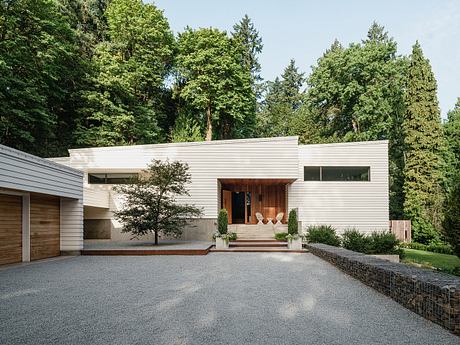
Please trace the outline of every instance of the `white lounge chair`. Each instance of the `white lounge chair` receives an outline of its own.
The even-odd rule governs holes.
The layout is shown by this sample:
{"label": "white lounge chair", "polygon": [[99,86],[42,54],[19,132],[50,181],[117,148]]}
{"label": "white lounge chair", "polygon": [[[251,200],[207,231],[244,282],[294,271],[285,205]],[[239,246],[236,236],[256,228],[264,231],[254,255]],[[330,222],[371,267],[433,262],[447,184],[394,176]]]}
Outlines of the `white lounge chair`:
{"label": "white lounge chair", "polygon": [[263,222],[264,218],[262,214],[258,212],[255,213],[257,214],[255,214],[258,221],[257,225],[258,224],[264,224]]}
{"label": "white lounge chair", "polygon": [[276,225],[281,224],[282,224],[281,222],[284,216],[284,214],[285,213],[281,212],[277,214],[275,218],[277,222],[276,221]]}

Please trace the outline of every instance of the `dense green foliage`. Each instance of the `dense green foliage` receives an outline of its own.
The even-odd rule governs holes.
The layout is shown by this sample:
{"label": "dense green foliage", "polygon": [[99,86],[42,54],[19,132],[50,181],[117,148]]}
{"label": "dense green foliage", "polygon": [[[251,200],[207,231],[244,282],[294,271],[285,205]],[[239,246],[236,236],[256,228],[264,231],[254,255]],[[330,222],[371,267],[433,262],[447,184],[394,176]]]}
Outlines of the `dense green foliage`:
{"label": "dense green foliage", "polygon": [[227,234],[228,230],[228,213],[226,209],[221,209],[219,212],[217,222],[217,230],[219,234]]}
{"label": "dense green foliage", "polygon": [[336,233],[336,230],[332,226],[326,225],[320,225],[316,226],[309,226],[306,233],[305,238],[308,243],[321,243],[333,246],[340,246],[341,243],[340,238]]}
{"label": "dense green foliage", "polygon": [[299,234],[298,233],[298,224],[297,213],[295,209],[293,209],[289,212],[288,221],[288,234],[293,235]]}
{"label": "dense green foliage", "polygon": [[307,76],[292,59],[280,76],[271,81],[263,82],[258,58],[263,48],[262,39],[252,20],[246,14],[228,33],[214,28],[186,29],[174,36],[162,11],[153,4],[137,0],[11,0],[0,2],[0,143],[42,156],[67,155],[67,149],[76,147],[195,141],[218,139],[298,135],[301,143],[320,143],[389,139],[390,189],[390,219],[411,219],[415,240],[425,243],[439,243],[449,237],[442,227],[453,219],[451,201],[446,209],[443,200],[454,187],[455,176],[460,167],[460,101],[448,114],[448,121],[441,125],[436,82],[429,62],[423,55],[420,45],[416,43],[410,56],[398,55],[396,42],[380,24],[373,23],[362,41],[343,46],[337,39],[323,54]]}
{"label": "dense green foliage", "polygon": [[408,74],[406,97],[406,111],[404,117],[403,127],[405,136],[404,142],[405,154],[404,185],[404,212],[406,217],[412,220],[413,237],[415,241],[426,244],[437,239],[439,235],[437,230],[441,225],[443,195],[441,190],[442,174],[442,163],[443,143],[440,114],[436,92],[437,88],[435,79],[428,61],[424,56],[418,41],[413,47]]}
{"label": "dense green foliage", "polygon": [[360,232],[354,229],[346,230],[342,235],[342,246],[345,248],[350,250],[367,254],[401,254],[401,250],[399,248],[399,243],[394,234],[386,232],[374,232],[369,235]]}
{"label": "dense green foliage", "polygon": [[275,233],[275,239],[279,241],[286,241],[287,239],[288,233],[286,232],[282,232],[278,233]]}
{"label": "dense green foliage", "polygon": [[250,71],[241,64],[241,49],[240,41],[229,37],[226,33],[213,28],[193,30],[189,28],[178,35],[178,53],[176,57],[176,67],[179,81],[176,90],[178,97],[189,104],[198,114],[202,115],[206,130],[205,140],[217,138],[243,137],[248,135],[247,128],[243,125],[254,113],[254,93],[251,86],[251,78]]}
{"label": "dense green foliage", "polygon": [[444,221],[443,222],[444,235],[452,247],[455,254],[460,258],[460,172],[458,172],[446,201]]}
{"label": "dense green foliage", "polygon": [[120,210],[115,212],[115,216],[123,225],[122,232],[129,232],[136,238],[151,233],[155,233],[155,244],[158,244],[158,237],[159,233],[169,236],[179,237],[182,233],[183,228],[187,223],[187,219],[199,217],[202,212],[195,206],[187,204],[178,204],[176,200],[177,196],[189,196],[186,185],[190,183],[191,179],[187,164],[178,161],[168,162],[170,161],[153,160],[144,171],[140,174],[138,179],[129,184],[115,186],[114,190],[124,195],[124,201]]}

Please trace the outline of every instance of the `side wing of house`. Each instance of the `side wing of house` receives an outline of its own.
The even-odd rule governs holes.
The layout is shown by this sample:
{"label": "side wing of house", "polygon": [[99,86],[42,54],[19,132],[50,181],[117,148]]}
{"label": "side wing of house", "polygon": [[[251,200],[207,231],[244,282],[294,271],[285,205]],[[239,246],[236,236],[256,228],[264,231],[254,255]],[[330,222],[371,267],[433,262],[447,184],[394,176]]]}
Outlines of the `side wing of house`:
{"label": "side wing of house", "polygon": [[325,224],[334,226],[340,233],[348,228],[355,228],[364,232],[388,230],[389,208],[388,141],[375,141],[371,142],[340,143],[336,144],[299,145],[299,179],[289,187],[289,208],[297,208],[299,219],[304,229],[309,225]]}
{"label": "side wing of house", "polygon": [[32,260],[59,255],[63,251],[79,251],[83,246],[83,172],[4,146],[0,145],[0,264]]}

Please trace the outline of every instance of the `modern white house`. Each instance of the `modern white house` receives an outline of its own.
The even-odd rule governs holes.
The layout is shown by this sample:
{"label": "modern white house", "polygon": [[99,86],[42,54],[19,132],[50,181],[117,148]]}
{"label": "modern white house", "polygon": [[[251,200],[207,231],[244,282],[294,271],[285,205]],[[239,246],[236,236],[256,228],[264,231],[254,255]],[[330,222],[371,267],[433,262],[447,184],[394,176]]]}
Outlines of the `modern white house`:
{"label": "modern white house", "polygon": [[83,173],[78,170],[65,166],[4,146],[0,144],[0,265],[30,261],[57,256],[65,252],[70,253],[78,253],[83,247]]}
{"label": "modern white house", "polygon": [[84,173],[84,190],[83,197],[85,238],[121,240],[129,239],[130,235],[121,232],[121,225],[113,218],[113,212],[120,207],[121,199],[112,189],[114,184],[123,183],[134,174],[138,174],[154,159],[183,161],[189,165],[192,182],[188,185],[190,196],[177,201],[190,203],[202,208],[204,216],[191,222],[193,226],[184,229],[183,239],[210,240],[213,233],[219,209],[226,208],[229,213],[229,222],[233,227],[244,226],[244,232],[261,231],[255,214],[260,213],[264,225],[271,225],[278,214],[283,213],[281,223],[286,223],[289,210],[296,209],[303,230],[310,225],[326,224],[334,226],[339,232],[353,227],[363,232],[389,230],[388,141],[354,142],[329,144],[299,145],[297,136],[287,137],[227,140],[214,141],[73,149],[69,150],[69,157],[51,158],[56,162],[78,170]]}

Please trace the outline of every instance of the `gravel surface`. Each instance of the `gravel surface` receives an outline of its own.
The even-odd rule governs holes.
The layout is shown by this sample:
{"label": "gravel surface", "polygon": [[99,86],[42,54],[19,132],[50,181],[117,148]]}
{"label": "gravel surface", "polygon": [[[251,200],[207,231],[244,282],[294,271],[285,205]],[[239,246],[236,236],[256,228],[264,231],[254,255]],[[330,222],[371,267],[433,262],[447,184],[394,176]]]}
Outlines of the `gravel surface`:
{"label": "gravel surface", "polygon": [[442,328],[407,310],[395,302],[367,287],[311,254],[271,253],[213,253],[206,256],[77,257],[9,268],[0,271],[0,344],[102,344],[316,344],[393,344],[460,344],[460,339]]}
{"label": "gravel surface", "polygon": [[147,249],[152,250],[160,250],[183,249],[206,249],[214,243],[210,241],[195,241],[173,240],[161,240],[160,238],[159,244],[155,245],[153,241],[139,241],[135,240],[131,241],[123,241],[101,240],[84,240],[84,249],[128,249],[143,250]]}

